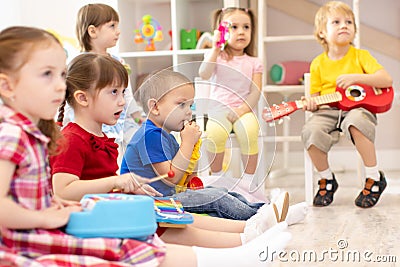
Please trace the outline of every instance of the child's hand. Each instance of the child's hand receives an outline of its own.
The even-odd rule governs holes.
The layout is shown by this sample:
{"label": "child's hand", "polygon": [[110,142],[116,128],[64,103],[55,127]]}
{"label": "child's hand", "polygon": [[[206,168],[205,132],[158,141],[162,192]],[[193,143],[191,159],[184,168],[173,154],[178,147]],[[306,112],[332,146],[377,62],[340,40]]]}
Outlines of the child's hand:
{"label": "child's hand", "polygon": [[54,205],[49,208],[40,211],[38,212],[42,213],[43,223],[40,227],[40,228],[47,229],[53,229],[61,227],[67,224],[71,213],[74,212],[78,212],[83,211],[81,207],[77,205],[73,205],[65,207],[59,207],[58,205]]}
{"label": "child's hand", "polygon": [[356,84],[358,82],[357,79],[359,76],[359,74],[345,74],[338,76],[338,77],[336,81],[336,85],[341,88],[345,89],[352,85]]}
{"label": "child's hand", "polygon": [[202,132],[200,131],[200,127],[193,121],[186,123],[180,134],[181,136],[182,143],[184,142],[190,144],[194,146],[197,142],[201,136]]}
{"label": "child's hand", "polygon": [[302,95],[301,100],[303,103],[303,107],[302,109],[306,111],[314,111],[318,109],[318,106],[316,102],[311,98],[307,98],[303,96]]}
{"label": "child's hand", "polygon": [[115,176],[114,184],[114,188],[112,189],[120,191],[124,193],[132,193],[139,189],[140,188],[141,184],[147,183],[147,179],[137,176],[132,173],[127,173],[117,176]]}
{"label": "child's hand", "polygon": [[221,48],[217,46],[217,44],[220,40],[221,38],[221,34],[219,30],[214,30],[213,38],[212,43],[213,49],[216,50],[220,51],[221,49]]}
{"label": "child's hand", "polygon": [[134,192],[133,192],[134,194],[143,195],[149,195],[154,197],[157,196],[164,196],[161,193],[156,190],[151,186],[147,184],[142,184],[140,188]]}
{"label": "child's hand", "polygon": [[227,119],[232,123],[233,123],[239,119],[244,113],[245,115],[245,112],[239,107],[231,109],[227,115]]}
{"label": "child's hand", "polygon": [[63,199],[55,195],[54,195],[52,199],[52,206],[57,206],[55,207],[61,208],[69,206],[75,206],[79,207],[81,206],[80,202],[76,201],[72,201]]}

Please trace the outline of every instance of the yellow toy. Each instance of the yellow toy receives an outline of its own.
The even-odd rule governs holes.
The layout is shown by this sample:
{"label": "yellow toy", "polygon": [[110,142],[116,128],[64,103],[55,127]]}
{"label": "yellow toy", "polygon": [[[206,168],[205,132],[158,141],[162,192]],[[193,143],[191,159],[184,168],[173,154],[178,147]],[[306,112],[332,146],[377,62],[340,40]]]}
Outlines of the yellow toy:
{"label": "yellow toy", "polygon": [[145,15],[142,17],[142,21],[139,25],[138,29],[134,31],[136,32],[135,39],[135,43],[143,43],[146,39],[147,43],[147,44],[145,48],[146,51],[154,51],[155,49],[154,42],[157,41],[162,41],[163,37],[160,24],[150,15]]}
{"label": "yellow toy", "polygon": [[202,188],[202,184],[200,179],[197,177],[193,177],[193,183],[192,187],[189,183],[192,181],[189,179],[187,179],[193,172],[198,160],[199,160],[200,156],[200,149],[202,141],[200,138],[196,144],[195,144],[192,155],[190,160],[189,165],[185,173],[182,178],[178,183],[175,188],[176,189],[176,193],[185,192],[188,187],[192,189],[198,189]]}

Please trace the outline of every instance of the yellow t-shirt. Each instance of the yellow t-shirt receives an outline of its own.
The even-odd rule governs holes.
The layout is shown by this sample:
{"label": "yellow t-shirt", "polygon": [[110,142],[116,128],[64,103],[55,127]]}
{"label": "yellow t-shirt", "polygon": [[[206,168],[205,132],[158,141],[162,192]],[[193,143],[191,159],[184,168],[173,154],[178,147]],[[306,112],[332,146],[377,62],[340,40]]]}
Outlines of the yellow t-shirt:
{"label": "yellow t-shirt", "polygon": [[310,94],[319,93],[322,95],[335,92],[336,88],[336,80],[339,75],[359,73],[371,74],[383,68],[371,54],[367,50],[359,49],[351,46],[349,50],[345,56],[338,60],[333,60],[329,59],[326,52],[322,53],[313,60],[310,66]]}

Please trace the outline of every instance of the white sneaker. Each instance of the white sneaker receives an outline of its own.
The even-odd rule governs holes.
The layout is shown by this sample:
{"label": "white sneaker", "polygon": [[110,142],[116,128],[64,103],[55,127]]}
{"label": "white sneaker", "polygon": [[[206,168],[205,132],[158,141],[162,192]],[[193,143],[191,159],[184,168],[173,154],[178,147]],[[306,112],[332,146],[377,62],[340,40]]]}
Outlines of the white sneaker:
{"label": "white sneaker", "polygon": [[256,214],[247,220],[245,225],[244,232],[245,238],[247,242],[255,238],[263,233],[267,230],[277,225],[279,217],[276,215],[277,208],[275,204],[271,203],[272,204],[266,204],[261,207]]}
{"label": "white sneaker", "polygon": [[289,206],[289,195],[287,191],[283,191],[278,195],[276,199],[270,201],[273,203],[277,206],[276,207],[275,213],[279,223],[285,221],[288,212]]}

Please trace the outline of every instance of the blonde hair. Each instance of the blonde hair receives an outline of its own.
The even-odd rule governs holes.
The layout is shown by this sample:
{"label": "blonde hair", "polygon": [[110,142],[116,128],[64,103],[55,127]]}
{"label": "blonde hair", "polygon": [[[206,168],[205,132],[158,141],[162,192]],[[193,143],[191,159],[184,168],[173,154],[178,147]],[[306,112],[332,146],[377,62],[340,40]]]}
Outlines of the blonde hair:
{"label": "blonde hair", "polygon": [[184,75],[178,72],[166,69],[161,71],[153,73],[147,76],[144,80],[138,91],[140,102],[144,112],[148,115],[149,109],[147,104],[150,99],[155,99],[158,101],[165,95],[172,90],[186,84],[193,84],[191,80]]}
{"label": "blonde hair", "polygon": [[[256,24],[256,17],[254,13],[251,9],[235,7],[230,7],[226,8],[220,9],[214,11],[212,15],[212,28],[213,30],[218,28],[219,24],[222,22],[225,15],[231,14],[235,12],[242,12],[247,15],[249,16],[251,24],[251,39],[249,45],[244,49],[244,53],[245,53],[250,56],[257,56],[256,43],[257,43],[256,36],[257,36],[256,31],[257,31]],[[229,58],[232,58],[232,52],[230,51],[229,42],[228,44],[224,50],[227,54]]]}
{"label": "blonde hair", "polygon": [[[58,39],[52,34],[42,29],[32,27],[16,26],[14,27],[10,27],[0,32],[0,73],[4,73],[10,75],[14,75],[18,81],[19,77],[19,71],[30,59],[33,51],[41,48],[48,47],[54,44],[58,44],[62,49],[62,46]],[[55,124],[54,120],[46,120],[40,119],[38,123],[38,127],[42,133],[50,139],[50,141],[48,145],[49,153],[53,153],[56,151],[57,141],[61,136],[58,126]]]}
{"label": "blonde hair", "polygon": [[68,66],[66,80],[67,84],[66,97],[59,109],[59,115],[57,119],[58,123],[62,123],[64,118],[64,110],[66,101],[71,107],[77,106],[74,98],[74,92],[78,90],[87,91],[98,91],[110,85],[118,87],[122,87],[126,88],[128,84],[128,74],[126,68],[117,60],[109,56],[92,53],[84,53],[74,58]]}
{"label": "blonde hair", "polygon": [[112,7],[105,4],[88,4],[80,8],[78,12],[76,24],[76,34],[82,51],[92,51],[91,38],[89,35],[88,30],[89,26],[94,25],[92,26],[98,27],[102,25],[111,21],[115,21],[119,22],[119,15]]}
{"label": "blonde hair", "polygon": [[327,21],[329,16],[337,13],[346,15],[351,17],[354,24],[355,32],[357,32],[357,26],[355,22],[355,17],[351,7],[344,3],[340,1],[330,1],[320,8],[317,12],[315,16],[314,27],[314,35],[318,41],[323,47],[325,51],[328,51],[329,49],[328,45],[325,39],[320,36],[320,33],[326,29]]}

